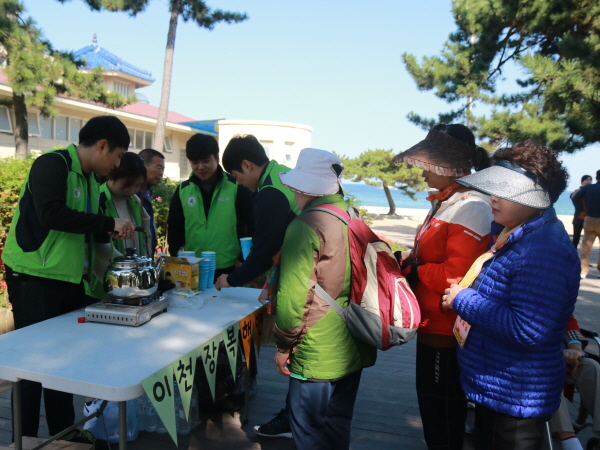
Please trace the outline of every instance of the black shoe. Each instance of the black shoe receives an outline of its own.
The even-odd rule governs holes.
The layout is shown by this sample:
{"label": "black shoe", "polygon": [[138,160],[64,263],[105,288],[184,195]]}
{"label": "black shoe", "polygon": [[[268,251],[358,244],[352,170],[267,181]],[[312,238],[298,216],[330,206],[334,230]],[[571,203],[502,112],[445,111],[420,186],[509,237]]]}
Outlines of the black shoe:
{"label": "black shoe", "polygon": [[272,420],[267,423],[262,425],[258,425],[253,427],[255,432],[259,435],[265,437],[276,437],[293,438],[290,426],[288,417],[285,409],[282,409]]}

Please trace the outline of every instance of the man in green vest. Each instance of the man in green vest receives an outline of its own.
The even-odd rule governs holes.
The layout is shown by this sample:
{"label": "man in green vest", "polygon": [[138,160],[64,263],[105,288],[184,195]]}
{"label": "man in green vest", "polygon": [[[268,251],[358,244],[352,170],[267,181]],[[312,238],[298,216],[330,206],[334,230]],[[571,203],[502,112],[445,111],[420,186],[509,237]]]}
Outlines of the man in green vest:
{"label": "man in green vest", "polygon": [[189,178],[178,186],[171,200],[168,219],[168,242],[170,254],[175,257],[179,250],[194,251],[199,258],[203,251],[216,251],[216,276],[225,273],[230,273],[241,258],[240,238],[252,235],[252,218],[251,193],[247,188],[238,185],[233,177],[225,172],[219,165],[219,152],[218,143],[214,137],[202,134],[196,134],[190,138],[186,144],[186,155],[192,168],[192,173]]}
{"label": "man in green vest", "polygon": [[252,135],[236,135],[230,141],[223,154],[223,165],[226,171],[234,177],[239,184],[255,191],[253,200],[254,230],[252,237],[252,248],[248,257],[243,264],[227,275],[221,275],[214,284],[217,289],[240,286],[250,282],[266,272],[273,264],[273,258],[281,248],[288,224],[299,214],[299,209],[294,197],[294,193],[287,187],[282,185],[279,179],[279,173],[291,170],[273,160],[269,161],[264,149],[258,140]]}
{"label": "man in green vest", "polygon": [[[19,329],[66,313],[85,306],[84,280],[92,273],[90,262],[94,260],[94,233],[108,241],[108,233],[115,233],[116,239],[132,239],[135,224],[126,219],[115,219],[98,213],[99,201],[99,185],[96,177],[106,177],[111,170],[119,165],[121,156],[127,151],[130,141],[127,127],[115,116],[101,116],[90,119],[80,131],[78,145],[71,144],[67,148],[42,154],[35,161],[23,185],[2,256],[6,266],[6,280],[13,309],[15,328]],[[72,425],[75,419],[72,394],[44,389],[45,410],[49,433],[54,435]],[[19,382],[22,401],[22,431],[25,436],[37,436],[38,432],[42,384],[24,380]]]}

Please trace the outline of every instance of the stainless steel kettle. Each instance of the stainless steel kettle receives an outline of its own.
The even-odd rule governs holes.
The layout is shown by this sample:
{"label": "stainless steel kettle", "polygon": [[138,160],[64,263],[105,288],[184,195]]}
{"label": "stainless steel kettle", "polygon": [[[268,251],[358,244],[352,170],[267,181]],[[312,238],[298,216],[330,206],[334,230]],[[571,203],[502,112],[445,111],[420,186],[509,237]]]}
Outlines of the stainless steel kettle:
{"label": "stainless steel kettle", "polygon": [[[132,299],[150,296],[156,292],[163,263],[162,257],[159,257],[155,264],[151,258],[136,256],[134,248],[126,248],[125,255],[113,259],[111,264],[105,272],[104,283],[104,288],[109,299]],[[144,231],[142,227],[137,227],[136,231]]]}

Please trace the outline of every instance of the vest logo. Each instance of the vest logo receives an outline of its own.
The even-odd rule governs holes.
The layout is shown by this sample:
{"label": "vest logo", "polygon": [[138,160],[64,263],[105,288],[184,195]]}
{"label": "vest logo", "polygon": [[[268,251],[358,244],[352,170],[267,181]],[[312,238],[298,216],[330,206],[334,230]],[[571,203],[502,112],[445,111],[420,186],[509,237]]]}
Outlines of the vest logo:
{"label": "vest logo", "polygon": [[75,187],[74,190],[74,198],[77,200],[81,199],[82,193],[79,187]]}
{"label": "vest logo", "polygon": [[194,196],[189,196],[187,200],[187,204],[190,206],[194,206],[196,203],[196,197]]}
{"label": "vest logo", "polygon": [[230,198],[226,198],[220,197],[222,198],[218,198],[218,201],[226,201],[230,200]]}

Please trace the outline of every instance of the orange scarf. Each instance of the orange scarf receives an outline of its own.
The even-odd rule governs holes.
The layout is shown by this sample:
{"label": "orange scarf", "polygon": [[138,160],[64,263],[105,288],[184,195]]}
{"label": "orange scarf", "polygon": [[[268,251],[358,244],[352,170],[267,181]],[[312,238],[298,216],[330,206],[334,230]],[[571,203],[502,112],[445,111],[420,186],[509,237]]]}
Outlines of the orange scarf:
{"label": "orange scarf", "polygon": [[454,181],[448,186],[448,187],[441,191],[437,193],[432,193],[425,199],[429,201],[438,200],[438,202],[442,202],[461,189],[468,190]]}

